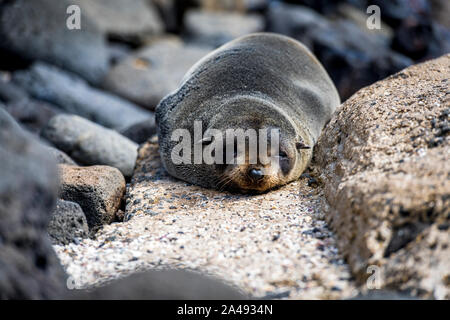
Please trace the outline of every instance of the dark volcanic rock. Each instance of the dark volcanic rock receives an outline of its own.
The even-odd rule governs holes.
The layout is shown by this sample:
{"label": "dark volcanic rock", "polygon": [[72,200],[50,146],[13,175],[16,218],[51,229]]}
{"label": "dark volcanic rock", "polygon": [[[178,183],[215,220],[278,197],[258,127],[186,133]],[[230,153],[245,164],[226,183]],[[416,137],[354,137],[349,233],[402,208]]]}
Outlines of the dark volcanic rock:
{"label": "dark volcanic rock", "polygon": [[430,2],[426,0],[393,0],[389,1],[377,0],[372,0],[371,2],[376,5],[379,6],[382,13],[382,17],[384,21],[393,26],[397,27],[402,24],[402,22],[410,18],[416,19],[420,19],[429,20],[431,17],[431,9]]}
{"label": "dark volcanic rock", "polygon": [[439,23],[443,25],[448,28],[450,28],[450,2],[447,0],[431,0],[432,11],[432,15],[435,20]]}
{"label": "dark volcanic rock", "polygon": [[164,24],[165,30],[166,32],[177,33],[179,32],[181,28],[184,9],[184,7],[189,5],[189,1],[167,0],[149,0],[155,7],[157,9]]}
{"label": "dark volcanic rock", "polygon": [[409,292],[413,295],[427,298],[450,299],[450,244],[449,229],[450,221],[450,165],[449,158],[450,136],[449,132],[450,112],[449,82],[450,76],[450,54],[438,59],[414,66],[361,90],[341,106],[322,134],[315,151],[314,158],[319,167],[320,177],[324,184],[326,198],[330,206],[326,215],[329,223],[339,238],[339,245],[358,281],[363,285],[371,274],[367,268],[372,265],[377,269],[380,288]]}
{"label": "dark volcanic rock", "polygon": [[7,103],[10,102],[16,101],[28,98],[28,96],[27,92],[18,86],[13,83],[10,79],[6,79],[5,77],[11,77],[9,76],[11,75],[7,74],[3,76],[0,75],[0,101]]}
{"label": "dark volcanic rock", "polygon": [[278,4],[270,7],[268,12],[269,26],[269,31],[281,33],[298,39],[312,50],[329,73],[335,84],[343,100],[347,99],[354,93],[361,88],[386,77],[412,64],[412,60],[389,49],[390,39],[383,33],[369,32],[365,27],[344,19],[330,20],[308,8],[300,6],[283,4]]}
{"label": "dark volcanic rock", "polygon": [[90,230],[95,230],[105,224],[111,223],[115,219],[115,214],[119,208],[125,189],[125,180],[122,174],[115,168],[104,166],[81,167],[66,165],[59,165],[61,180],[61,186],[60,197],[65,200],[75,202],[79,204],[85,213]]}
{"label": "dark volcanic rock", "polygon": [[42,128],[48,124],[49,120],[61,112],[61,110],[50,104],[42,101],[32,99],[28,99],[24,99],[15,101],[8,103],[5,107],[6,111],[17,121],[27,129],[35,134],[39,134]]}
{"label": "dark volcanic rock", "polygon": [[360,29],[353,23],[342,20],[331,24],[325,28],[319,28],[311,31],[311,36],[313,43],[313,50],[333,79],[343,100],[348,98],[360,88],[373,83],[405,68],[412,64],[412,60],[389,49],[384,43],[384,39],[374,37]]}
{"label": "dark volcanic rock", "polygon": [[0,108],[0,170],[1,174],[0,185],[0,299],[46,299],[59,297],[64,290],[65,280],[65,275],[53,250],[46,231],[51,212],[55,204],[58,188],[56,164],[46,153],[38,141],[33,139],[21,129],[7,113]]}
{"label": "dark volcanic rock", "polygon": [[103,78],[108,66],[108,56],[103,33],[98,30],[86,15],[82,15],[81,30],[69,30],[66,25],[66,20],[69,16],[65,13],[67,9],[73,3],[69,0],[35,0],[31,1],[25,0],[15,0],[13,1],[3,1],[0,8],[0,47],[4,50],[17,54],[31,60],[43,60],[74,72],[85,78],[92,83],[97,83]]}
{"label": "dark volcanic rock", "polygon": [[72,74],[62,71],[55,67],[41,63],[37,63],[32,66],[30,70],[16,72],[13,76],[14,82],[26,89],[30,95],[42,100],[48,101],[57,105],[62,109],[70,113],[76,114],[108,127],[119,129],[141,121],[144,119],[153,117],[153,114],[141,109],[137,106],[116,96],[89,86],[86,82]]}
{"label": "dark volcanic rock", "polygon": [[80,239],[88,237],[89,230],[85,215],[80,206],[76,203],[62,200],[58,200],[55,208],[52,213],[52,217],[47,229],[53,244],[66,245],[73,242],[76,242]]}
{"label": "dark volcanic rock", "polygon": [[[340,3],[338,2],[343,2],[343,0],[288,0],[284,2],[286,2],[310,7],[311,8],[318,12],[322,13],[323,14],[327,14],[333,12],[336,8],[336,6]],[[348,1],[357,2],[362,2],[359,0],[350,0]]]}
{"label": "dark volcanic rock", "polygon": [[264,10],[269,4],[270,0],[194,0],[200,7],[207,10],[215,11],[219,11],[244,12],[248,12]]}
{"label": "dark volcanic rock", "polygon": [[[104,87],[108,90],[126,98],[148,109],[153,110],[162,98],[177,88],[184,75],[192,65],[209,52],[208,49],[192,46],[186,46],[182,42],[175,38],[169,38],[161,40],[141,49],[112,68],[105,80]],[[141,120],[145,119],[141,116]]]}
{"label": "dark volcanic rock", "polygon": [[122,135],[139,144],[140,144],[146,141],[153,135],[157,132],[155,120],[153,119],[149,119],[136,124],[130,126],[130,127],[126,128],[120,132]]}
{"label": "dark volcanic rock", "polygon": [[249,299],[243,293],[219,280],[211,277],[205,276],[197,272],[186,270],[153,270],[132,275],[122,279],[117,280],[87,293],[75,293],[73,298],[77,299],[102,300],[129,300],[138,299],[165,300],[169,299],[174,300],[196,299],[213,300],[234,300]]}
{"label": "dark volcanic rock", "polygon": [[43,137],[49,141],[59,149],[65,152],[73,159],[81,164],[90,165],[108,165],[117,168],[126,176],[131,176],[135,165],[138,145],[115,131],[102,127],[88,120],[77,116],[69,115],[60,115],[51,119],[47,126],[43,129],[42,133]]}
{"label": "dark volcanic rock", "polygon": [[290,36],[299,40],[311,49],[312,49],[312,41],[310,40],[309,31],[313,29],[328,27],[329,23],[327,19],[315,11],[307,7],[280,3],[275,3],[270,6],[267,12],[268,28],[269,31]]}
{"label": "dark volcanic rock", "polygon": [[395,34],[392,46],[397,51],[408,56],[415,60],[421,60],[435,58],[450,51],[450,31],[440,26],[434,21],[431,1],[421,0],[396,0],[390,1],[374,0],[373,3],[379,6],[382,14],[382,19],[395,28]]}

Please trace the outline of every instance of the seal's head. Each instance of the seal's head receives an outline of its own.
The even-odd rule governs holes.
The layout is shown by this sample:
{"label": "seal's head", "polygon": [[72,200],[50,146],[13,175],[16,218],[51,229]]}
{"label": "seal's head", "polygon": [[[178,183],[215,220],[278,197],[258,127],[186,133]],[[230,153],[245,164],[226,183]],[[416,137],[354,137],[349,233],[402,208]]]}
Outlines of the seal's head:
{"label": "seal's head", "polygon": [[[223,190],[224,189],[241,193],[261,193],[285,184],[298,178],[307,166],[312,154],[310,138],[303,133],[299,133],[293,124],[276,108],[272,105],[267,106],[267,101],[263,102],[253,99],[238,99],[228,103],[217,116],[212,119],[206,132],[203,142],[204,148],[210,148],[215,159],[223,159],[214,163],[216,176],[216,188]],[[237,104],[246,103],[246,108],[238,108]],[[245,114],[239,111],[245,109]]]}

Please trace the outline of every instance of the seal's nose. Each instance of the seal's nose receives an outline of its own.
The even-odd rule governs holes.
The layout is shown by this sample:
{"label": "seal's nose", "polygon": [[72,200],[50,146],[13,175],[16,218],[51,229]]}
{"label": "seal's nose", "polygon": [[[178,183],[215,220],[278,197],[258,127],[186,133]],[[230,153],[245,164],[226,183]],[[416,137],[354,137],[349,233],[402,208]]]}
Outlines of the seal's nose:
{"label": "seal's nose", "polygon": [[259,180],[263,178],[263,173],[261,169],[257,169],[253,168],[248,171],[248,175],[253,179],[255,180]]}

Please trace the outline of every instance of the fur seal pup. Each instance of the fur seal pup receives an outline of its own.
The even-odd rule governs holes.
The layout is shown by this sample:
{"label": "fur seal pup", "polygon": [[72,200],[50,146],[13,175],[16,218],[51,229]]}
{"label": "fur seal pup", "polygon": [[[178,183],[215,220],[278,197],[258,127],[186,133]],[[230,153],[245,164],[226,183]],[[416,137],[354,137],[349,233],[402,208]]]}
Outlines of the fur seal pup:
{"label": "fur seal pup", "polygon": [[[307,166],[312,156],[312,149],[325,125],[340,104],[338,92],[324,68],[305,46],[289,37],[268,33],[256,33],[236,39],[213,51],[194,65],[185,76],[180,87],[161,101],[156,109],[156,117],[162,162],[169,174],[182,180],[208,188],[224,189],[245,193],[259,193],[298,179]],[[266,159],[260,151],[256,163],[249,161],[249,136],[245,136],[246,146],[244,150],[236,148],[236,137],[226,135],[228,129],[256,130],[259,139],[269,139],[277,133],[278,143],[270,141]],[[198,162],[198,154],[207,150],[215,160],[226,157],[227,161]],[[258,150],[264,149],[258,144]],[[182,141],[184,148],[179,148]],[[219,146],[226,150],[221,152]],[[230,163],[229,159],[237,160]]]}

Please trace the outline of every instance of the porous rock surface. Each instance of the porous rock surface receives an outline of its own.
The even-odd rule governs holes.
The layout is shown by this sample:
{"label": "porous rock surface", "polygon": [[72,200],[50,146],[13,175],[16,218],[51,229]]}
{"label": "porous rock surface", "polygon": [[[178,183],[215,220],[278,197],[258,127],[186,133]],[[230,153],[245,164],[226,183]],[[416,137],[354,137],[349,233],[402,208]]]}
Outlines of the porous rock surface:
{"label": "porous rock surface", "polygon": [[315,157],[329,206],[326,214],[327,220],[337,235],[339,247],[362,285],[368,277],[367,268],[372,265],[379,268],[382,288],[395,289],[428,298],[450,299],[450,163],[449,159],[450,69],[450,54],[437,59],[411,67],[371,86],[361,90],[341,106],[322,134],[315,152]]}
{"label": "porous rock surface", "polygon": [[303,179],[266,194],[254,196],[238,195],[205,189],[170,178],[161,166],[157,143],[151,140],[141,147],[134,176],[127,189],[126,222],[104,226],[97,234],[95,240],[86,239],[78,245],[60,246],[55,247],[64,266],[79,287],[85,287],[135,271],[155,267],[190,268],[219,277],[257,297],[284,298],[338,298],[351,296],[354,288],[347,268],[336,249],[334,236],[328,229],[319,210],[320,190],[308,186],[308,179]]}
{"label": "porous rock surface", "polygon": [[60,244],[65,245],[72,242],[76,243],[83,238],[87,238],[89,234],[89,230],[86,218],[84,213],[80,206],[76,203],[59,199],[57,200],[56,206],[52,213],[52,216],[47,229],[53,244]]}
{"label": "porous rock surface", "polygon": [[0,108],[0,246],[0,299],[53,299],[59,297],[64,291],[65,275],[53,250],[47,234],[47,225],[50,219],[50,214],[54,207],[58,189],[58,182],[55,162],[47,153],[38,140],[33,138],[22,130],[18,124],[4,110]]}
{"label": "porous rock surface", "polygon": [[125,179],[118,169],[106,166],[99,166],[83,167],[61,164],[59,168],[61,183],[60,197],[65,200],[75,202],[79,204],[83,210],[86,216],[89,228],[95,229],[104,224],[110,223],[114,220],[116,212],[119,208],[125,188]]}

